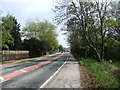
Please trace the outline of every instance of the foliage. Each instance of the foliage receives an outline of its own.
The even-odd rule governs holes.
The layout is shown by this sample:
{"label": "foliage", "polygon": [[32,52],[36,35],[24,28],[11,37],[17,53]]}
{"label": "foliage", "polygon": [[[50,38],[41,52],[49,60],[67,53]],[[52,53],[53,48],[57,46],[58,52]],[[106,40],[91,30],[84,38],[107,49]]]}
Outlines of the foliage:
{"label": "foliage", "polygon": [[14,40],[8,30],[5,30],[3,27],[2,30],[2,49],[9,49],[8,43],[9,45],[11,45],[9,44],[14,45]]}
{"label": "foliage", "polygon": [[30,39],[26,40],[28,39],[24,39],[23,46],[25,50],[29,50],[30,51],[30,55],[28,56],[32,57],[39,56],[41,55],[40,51],[41,53],[40,49],[41,51],[41,44],[40,40],[33,38]]}
{"label": "foliage", "polygon": [[120,61],[114,60],[113,61],[111,60],[112,61],[111,64],[117,67],[120,67]]}
{"label": "foliage", "polygon": [[[9,49],[9,47],[8,44],[12,44],[13,45],[14,39],[12,37],[8,29],[5,29],[5,27],[3,26],[3,18],[2,17],[0,18],[0,27],[1,27],[0,35],[1,35],[2,40],[0,40],[2,44],[2,46],[1,47],[2,49]],[[7,43],[9,43],[7,44]]]}
{"label": "foliage", "polygon": [[[109,52],[108,48],[114,46],[116,46],[118,49],[119,51],[119,44],[120,46],[119,37],[119,29],[116,27],[119,27],[118,21],[119,21],[117,16],[116,9],[114,11],[111,2],[103,1],[105,2],[97,2],[99,1],[91,2],[80,2],[80,0],[76,1],[63,1],[63,0],[57,5],[55,5],[56,18],[55,19],[58,24],[65,24],[64,30],[69,32],[67,33],[68,37],[68,40],[70,44],[72,53],[84,57],[91,57],[98,58],[95,60],[100,61],[102,61],[108,57],[106,54]],[[112,43],[113,44],[114,42],[114,45],[110,45],[112,41]],[[114,53],[109,53],[109,55],[113,54]],[[115,47],[114,48],[111,50],[115,50]],[[118,54],[117,57],[119,56]],[[106,51],[107,49],[107,53]],[[115,56],[115,53],[114,54]]]}
{"label": "foliage", "polygon": [[24,26],[23,29],[21,33],[23,36],[25,38],[23,43],[25,51],[26,50],[30,50],[30,55],[31,57],[42,55],[47,53],[45,52],[48,52],[53,53],[58,47],[58,41],[56,39],[57,35],[55,31],[56,27],[56,26],[47,21],[40,22],[39,20],[34,21],[30,21],[30,19],[26,24],[25,28]]}
{"label": "foliage", "polygon": [[2,25],[1,20],[2,16],[1,18],[2,11],[0,9],[0,51],[2,48]]}
{"label": "foliage", "polygon": [[21,61],[18,63],[24,63],[28,62],[35,61],[35,59],[31,59],[29,60]]}
{"label": "foliage", "polygon": [[2,22],[1,20],[2,24],[2,34],[3,38],[2,39],[3,43],[2,47],[3,45],[3,49],[8,49],[8,48],[12,50],[16,50],[20,49],[21,42],[20,29],[20,24],[18,24],[17,19],[13,16],[8,14],[7,16],[3,17],[2,18]]}
{"label": "foliage", "polygon": [[95,81],[99,82],[100,86],[100,87],[109,88],[119,88],[120,86],[120,84],[118,78],[116,77],[115,76],[113,72],[113,68],[109,67],[112,65],[110,63],[106,62],[101,63],[97,63],[94,59],[84,59],[83,62],[86,67],[90,70],[90,74],[95,77],[96,77],[95,80]]}
{"label": "foliage", "polygon": [[[26,25],[23,28],[21,32],[20,28],[20,24],[16,21],[18,20],[12,15],[8,14],[5,16],[0,16],[1,17],[0,22],[0,24],[2,31],[0,31],[0,35],[2,36],[0,42],[1,40],[2,45],[0,45],[2,49],[19,50],[23,49],[25,50],[29,50],[30,52],[30,57],[40,56],[41,55],[46,54],[46,52],[48,52],[52,53],[56,51],[58,47],[58,42],[56,38],[57,36],[56,31],[55,33],[56,26],[51,23],[50,22],[45,20],[46,21],[40,22],[39,20],[33,21],[31,20],[27,21]],[[21,40],[24,39],[23,41]]]}
{"label": "foliage", "polygon": [[58,48],[60,52],[63,51],[63,46],[61,45],[59,45]]}

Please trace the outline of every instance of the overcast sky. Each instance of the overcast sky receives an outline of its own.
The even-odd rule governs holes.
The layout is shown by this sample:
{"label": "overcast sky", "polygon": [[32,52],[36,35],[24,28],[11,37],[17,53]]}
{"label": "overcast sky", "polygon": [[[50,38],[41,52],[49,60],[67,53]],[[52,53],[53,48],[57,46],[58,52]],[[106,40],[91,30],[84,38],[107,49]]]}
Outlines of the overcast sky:
{"label": "overcast sky", "polygon": [[[9,14],[13,14],[13,16],[15,16],[20,24],[21,24],[21,29],[25,24],[25,22],[29,19],[34,19],[39,18],[41,21],[46,20],[50,20],[48,21],[53,22],[54,16],[55,18],[55,13],[52,11],[53,7],[53,6],[55,3],[55,1],[51,0],[0,0],[0,5],[2,5],[2,7],[0,7],[3,12],[3,15],[5,15],[9,13]],[[58,39],[60,45],[61,43],[64,47],[68,47],[67,42],[65,36],[62,35],[62,33],[59,28],[58,28],[56,32],[58,33]]]}

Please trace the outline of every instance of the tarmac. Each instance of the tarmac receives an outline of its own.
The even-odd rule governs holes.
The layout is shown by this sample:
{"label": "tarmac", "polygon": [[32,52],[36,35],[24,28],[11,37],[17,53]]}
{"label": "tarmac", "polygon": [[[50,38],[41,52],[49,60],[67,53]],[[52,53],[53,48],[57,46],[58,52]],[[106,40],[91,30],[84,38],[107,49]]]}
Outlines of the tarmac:
{"label": "tarmac", "polygon": [[67,61],[66,62],[66,63],[56,76],[46,84],[43,88],[83,88],[81,87],[80,76],[79,65],[78,61],[75,60],[72,55],[71,55]]}

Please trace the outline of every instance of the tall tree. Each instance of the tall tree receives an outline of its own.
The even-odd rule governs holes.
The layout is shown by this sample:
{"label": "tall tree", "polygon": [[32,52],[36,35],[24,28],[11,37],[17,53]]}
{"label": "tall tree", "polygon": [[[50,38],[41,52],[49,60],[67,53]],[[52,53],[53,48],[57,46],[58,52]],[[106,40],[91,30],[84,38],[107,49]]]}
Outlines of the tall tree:
{"label": "tall tree", "polygon": [[[55,33],[56,26],[45,20],[46,21],[41,22],[38,20],[34,21],[30,21],[30,19],[26,24],[26,25],[27,26],[23,27],[22,34],[25,39],[24,42],[25,40],[25,44],[26,42],[26,41],[30,41],[29,42],[27,42],[28,44],[29,45],[31,45],[31,46],[30,47],[32,46],[32,47],[31,49],[29,47],[28,51],[29,49],[31,50],[33,53],[33,49],[34,51],[36,50],[35,54],[36,53],[39,52],[39,55],[45,54],[47,52],[53,52],[58,46],[58,42],[56,38],[57,36],[56,31]],[[32,44],[31,44],[30,40],[31,41],[33,41],[33,39],[36,41],[32,42]],[[32,45],[33,45],[34,45],[33,47]],[[26,49],[25,47],[24,49]],[[40,51],[37,51],[38,50]]]}
{"label": "tall tree", "polygon": [[[1,34],[1,40],[0,41],[1,41],[1,47],[2,49],[10,49],[9,45],[14,45],[14,39],[12,37],[10,33],[9,30],[4,27],[3,18],[1,15],[2,14],[2,10],[0,15],[0,28],[1,28],[0,34]],[[8,45],[8,44],[10,44]]]}
{"label": "tall tree", "polygon": [[2,25],[1,21],[2,15],[1,17],[2,11],[0,9],[0,51],[2,48]]}
{"label": "tall tree", "polygon": [[63,51],[63,46],[61,45],[59,45],[58,48],[60,52]]}
{"label": "tall tree", "polygon": [[[110,30],[111,29],[107,29],[109,28],[105,26],[105,20],[107,19],[111,19],[115,18],[113,12],[111,12],[110,4],[108,3],[111,3],[106,1],[102,2],[95,1],[93,2],[81,2],[81,0],[77,0],[79,1],[64,1],[58,5],[55,6],[55,11],[57,14],[55,20],[57,20],[58,24],[61,23],[65,22],[65,24],[69,23],[68,24],[66,29],[69,33],[71,29],[71,33],[72,32],[76,31],[79,38],[81,37],[82,39],[86,41],[89,46],[94,50],[96,55],[98,59],[98,61],[102,61],[104,58],[104,49],[106,38],[107,35]],[[63,3],[66,2],[68,3]]]}
{"label": "tall tree", "polygon": [[[10,35],[7,36],[11,36],[11,38],[13,38],[14,41],[13,41],[13,44],[9,44],[7,41],[5,44],[9,47],[9,49],[11,49],[11,50],[18,50],[21,49],[21,35],[20,35],[20,24],[17,22],[17,19],[14,16],[8,14],[7,16],[4,17],[2,17],[2,27],[3,27],[3,32],[5,31],[7,33],[8,32]],[[3,35],[3,37],[5,36]],[[3,33],[3,34],[5,34]],[[7,35],[7,34],[6,34]],[[4,39],[4,38],[3,39]]]}

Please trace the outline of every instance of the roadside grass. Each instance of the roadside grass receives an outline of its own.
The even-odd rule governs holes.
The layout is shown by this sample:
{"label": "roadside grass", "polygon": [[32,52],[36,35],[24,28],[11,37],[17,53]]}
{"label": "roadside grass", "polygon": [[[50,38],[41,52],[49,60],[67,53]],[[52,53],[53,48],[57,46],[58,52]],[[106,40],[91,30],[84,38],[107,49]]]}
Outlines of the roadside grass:
{"label": "roadside grass", "polygon": [[24,63],[36,60],[37,59],[31,59],[29,60],[21,61],[18,63]]}
{"label": "roadside grass", "polygon": [[1,62],[0,62],[1,65],[3,63]]}
{"label": "roadside grass", "polygon": [[110,63],[115,66],[120,67],[120,60],[118,61],[114,60],[114,61]]}
{"label": "roadside grass", "polygon": [[2,62],[4,61],[0,62],[0,64],[5,64],[12,63],[8,61]]}
{"label": "roadside grass", "polygon": [[88,68],[89,72],[90,75],[95,78],[91,83],[95,82],[95,83],[99,82],[98,83],[96,87],[111,88],[120,88],[120,80],[116,76],[112,67],[112,65],[116,65],[114,66],[118,65],[116,63],[112,63],[112,64],[108,62],[104,62],[106,61],[99,63],[101,62],[96,62],[96,60],[92,59],[82,59],[84,60],[79,62],[81,62]]}
{"label": "roadside grass", "polygon": [[[3,64],[13,63],[17,62],[20,63],[24,63],[36,60],[38,60],[42,59],[46,57],[46,55],[43,56],[31,58],[29,58],[17,60],[4,61],[0,61],[0,65]],[[49,55],[50,55],[50,54],[49,53]]]}
{"label": "roadside grass", "polygon": [[[24,63],[36,60],[37,59],[30,59],[28,60],[20,61],[17,63]],[[13,63],[16,61],[5,61],[3,62],[4,61],[0,62],[0,64],[4,64]]]}
{"label": "roadside grass", "polygon": [[18,62],[19,63],[24,63],[36,60],[41,59],[45,56],[43,56],[41,57],[29,58],[25,59],[15,60],[5,61],[1,61],[0,64],[5,64]]}

